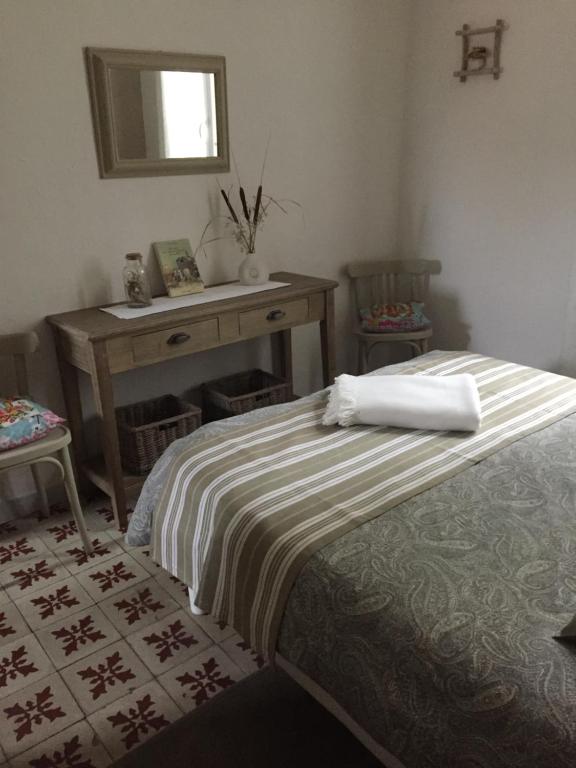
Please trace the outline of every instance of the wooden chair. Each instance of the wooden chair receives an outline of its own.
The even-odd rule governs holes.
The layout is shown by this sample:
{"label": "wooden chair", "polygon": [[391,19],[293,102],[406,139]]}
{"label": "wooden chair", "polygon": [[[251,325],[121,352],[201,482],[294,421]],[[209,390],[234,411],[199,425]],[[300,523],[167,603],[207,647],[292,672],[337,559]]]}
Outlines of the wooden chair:
{"label": "wooden chair", "polygon": [[355,328],[354,332],[358,342],[358,373],[364,373],[368,370],[370,353],[376,345],[388,343],[401,343],[409,345],[416,356],[428,352],[428,341],[433,333],[432,328],[410,332],[369,333],[361,330],[359,310],[377,303],[391,303],[412,301],[425,302],[428,294],[430,275],[440,273],[441,265],[439,261],[417,259],[407,260],[388,260],[365,262],[354,262],[347,265],[347,272],[352,281],[355,307]]}
{"label": "wooden chair", "polygon": [[[86,530],[84,518],[78,495],[72,466],[68,449],[71,439],[70,431],[63,425],[59,425],[41,439],[16,448],[0,451],[0,472],[30,465],[44,513],[48,514],[48,503],[46,493],[40,477],[39,463],[47,463],[57,466],[64,482],[70,505],[86,553],[91,554],[93,550]],[[26,357],[38,348],[38,339],[34,332],[0,336],[0,357],[8,357],[12,359],[16,375],[17,395],[26,396],[29,391]]]}

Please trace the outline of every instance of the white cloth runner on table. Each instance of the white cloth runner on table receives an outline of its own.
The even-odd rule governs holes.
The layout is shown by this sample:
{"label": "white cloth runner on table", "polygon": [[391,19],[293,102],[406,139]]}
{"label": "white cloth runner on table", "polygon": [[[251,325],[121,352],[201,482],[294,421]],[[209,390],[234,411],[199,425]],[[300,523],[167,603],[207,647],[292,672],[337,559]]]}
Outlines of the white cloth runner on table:
{"label": "white cloth runner on table", "polygon": [[481,404],[476,383],[472,374],[460,374],[448,376],[394,375],[357,377],[345,374],[337,378],[331,392],[322,424],[348,426],[359,424],[430,430],[453,431],[477,431],[481,422]]}

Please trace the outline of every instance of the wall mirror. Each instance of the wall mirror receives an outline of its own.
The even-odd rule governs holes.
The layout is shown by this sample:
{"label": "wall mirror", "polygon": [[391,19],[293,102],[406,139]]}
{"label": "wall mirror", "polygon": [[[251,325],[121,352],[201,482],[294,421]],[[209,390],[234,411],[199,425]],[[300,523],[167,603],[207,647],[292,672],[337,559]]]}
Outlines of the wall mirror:
{"label": "wall mirror", "polygon": [[99,168],[101,178],[207,173],[229,171],[229,161],[225,58],[220,56],[197,55],[98,48],[85,48],[85,54]]}

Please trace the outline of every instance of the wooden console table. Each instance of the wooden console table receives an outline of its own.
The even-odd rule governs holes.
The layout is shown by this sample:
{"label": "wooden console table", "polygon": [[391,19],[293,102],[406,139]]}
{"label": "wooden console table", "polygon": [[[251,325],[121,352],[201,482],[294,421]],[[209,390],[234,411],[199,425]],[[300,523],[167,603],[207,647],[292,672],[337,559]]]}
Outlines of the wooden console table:
{"label": "wooden console table", "polygon": [[[112,378],[114,374],[264,335],[271,335],[275,356],[276,372],[292,381],[291,328],[314,322],[320,323],[323,376],[325,386],[332,382],[335,372],[334,307],[333,293],[338,284],[334,281],[281,272],[272,275],[271,279],[290,284],[284,287],[127,320],[118,318],[97,308],[90,308],[47,317],[53,329],[76,465],[81,480],[87,479],[110,496],[117,526],[125,530],[127,520],[126,492],[138,490],[145,478],[127,474],[122,470],[116,422]],[[88,460],[83,434],[83,418],[78,378],[79,369],[90,376],[101,432],[102,456]]]}

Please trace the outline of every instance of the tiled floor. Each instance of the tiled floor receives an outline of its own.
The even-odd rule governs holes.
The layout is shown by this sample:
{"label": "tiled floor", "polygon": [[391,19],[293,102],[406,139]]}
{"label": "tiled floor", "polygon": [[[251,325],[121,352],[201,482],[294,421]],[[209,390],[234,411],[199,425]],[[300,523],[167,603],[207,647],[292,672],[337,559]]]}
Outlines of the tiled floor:
{"label": "tiled floor", "polygon": [[150,560],[147,548],[129,549],[113,528],[110,510],[97,504],[85,513],[96,553],[87,558],[68,512],[58,509],[46,520],[25,519],[0,525],[0,768],[8,765],[14,768],[103,768],[175,720],[256,669],[262,664],[231,629],[209,618],[190,615],[186,587]]}

